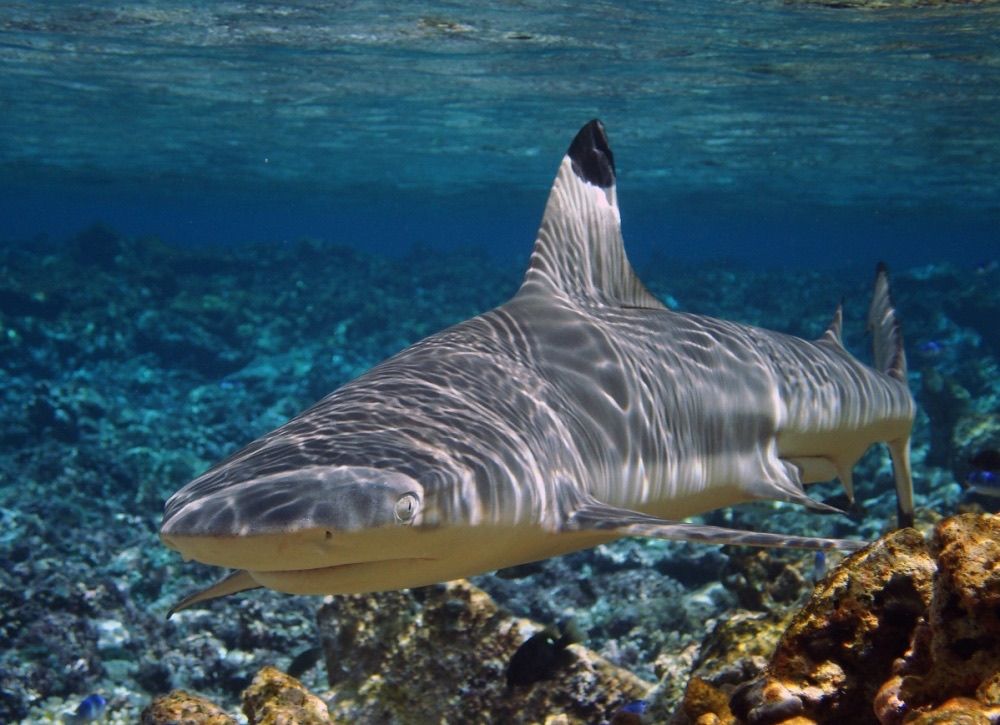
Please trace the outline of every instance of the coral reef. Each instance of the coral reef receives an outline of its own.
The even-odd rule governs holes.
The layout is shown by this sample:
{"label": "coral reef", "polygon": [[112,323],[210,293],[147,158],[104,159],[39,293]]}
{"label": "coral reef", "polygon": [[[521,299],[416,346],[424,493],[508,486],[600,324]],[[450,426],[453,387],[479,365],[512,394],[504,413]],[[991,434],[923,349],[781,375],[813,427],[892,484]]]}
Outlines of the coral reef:
{"label": "coral reef", "polygon": [[735,690],[730,706],[739,721],[757,725],[786,722],[801,716],[814,722],[901,723],[912,713],[931,723],[934,712],[944,707],[951,718],[961,711],[973,719],[1000,705],[998,686],[1000,682],[1000,599],[1000,516],[965,514],[939,521],[929,544],[915,529],[896,531],[846,560],[817,590],[808,604],[793,619],[761,675]]}
{"label": "coral reef", "polygon": [[505,672],[519,646],[544,626],[503,612],[485,592],[466,582],[458,581],[414,590],[327,598],[318,615],[332,693],[330,710],[342,719],[360,722],[477,722],[488,716],[495,722],[540,722],[561,715],[566,723],[607,723],[617,709],[646,695],[650,686],[580,645],[570,645],[566,664],[553,668],[546,680],[527,685],[507,685]]}
{"label": "coral reef", "polygon": [[[287,671],[306,646],[316,644],[315,600],[258,591],[162,619],[179,596],[210,581],[211,572],[182,564],[157,541],[156,528],[165,497],[207,466],[410,341],[504,300],[517,286],[521,266],[500,267],[474,255],[414,255],[398,261],[315,242],[233,249],[175,248],[152,238],[132,239],[97,225],[68,245],[0,247],[0,619],[0,722],[51,722],[93,693],[107,698],[106,723],[135,722],[152,697],[178,688],[205,694],[237,718],[236,702],[260,669],[269,663]],[[668,718],[683,698],[690,713],[715,701],[763,672],[785,624],[824,569],[809,555],[630,540],[474,579],[504,610],[548,625],[574,619],[588,648],[652,686],[646,719]],[[929,524],[968,505],[990,505],[987,497],[973,499],[963,487],[977,455],[1000,445],[995,327],[1000,271],[995,264],[971,275],[943,265],[896,273],[893,285],[909,345],[912,385],[922,409],[913,440],[919,522]],[[664,263],[643,273],[654,292],[675,306],[813,336],[822,333],[834,304],[847,292],[845,341],[864,358],[863,319],[869,281],[864,274],[794,273]],[[748,505],[704,516],[708,523],[874,540],[891,524],[895,506],[886,458],[874,449],[854,472],[862,518],[816,517],[792,506]],[[906,688],[927,680],[931,641],[913,650],[908,631],[888,662],[877,683],[856,683],[865,697],[898,674]],[[887,601],[911,618],[918,596],[888,587]],[[319,666],[300,674],[304,686],[323,697],[329,686]],[[977,697],[976,688],[956,688],[950,706]],[[838,496],[837,486],[818,484],[809,493],[823,499]],[[909,715],[923,717],[946,703],[934,698]],[[556,686],[552,680],[533,684],[531,693]],[[537,630],[525,629],[511,648]]]}
{"label": "coral reef", "polygon": [[[315,724],[334,722],[425,723],[451,722],[550,722],[564,725],[609,723],[622,708],[645,697],[650,686],[580,645],[570,645],[568,658],[538,683],[510,686],[503,676],[518,647],[543,625],[504,613],[485,592],[462,580],[415,590],[327,598],[317,614],[330,680],[321,700],[296,679],[269,666],[262,669],[242,695],[242,708],[250,725]],[[232,722],[212,705],[181,690],[157,699],[143,712],[143,724],[156,725],[206,718],[206,722]]]}
{"label": "coral reef", "polygon": [[875,708],[881,725],[898,725],[912,712],[933,711],[946,706],[952,714],[964,708],[969,714],[992,712],[994,718],[1000,716],[1000,516],[966,514],[942,521],[935,529],[930,551],[937,563],[930,606],[912,633],[909,650],[893,664],[893,676],[881,686],[876,699]]}
{"label": "coral reef", "polygon": [[508,615],[484,592],[464,580],[403,592],[325,598],[318,615],[329,680],[321,701],[296,680],[269,667],[261,671],[242,697],[249,723],[298,722],[373,722],[402,723],[461,722],[590,723],[667,722],[677,725],[758,725],[812,723],[993,723],[1000,712],[1000,516],[965,514],[939,521],[929,542],[915,529],[896,530],[846,560],[826,577],[803,608],[787,607],[783,615],[745,612],[717,625],[699,653],[678,706],[662,683],[654,688],[583,647],[572,644],[568,661],[554,667],[544,680],[520,687],[505,683],[504,673],[516,650],[543,625]]}
{"label": "coral reef", "polygon": [[141,712],[141,725],[166,725],[170,724],[185,725],[235,725],[236,721],[223,710],[203,697],[181,690],[176,690],[156,698]]}
{"label": "coral reef", "polygon": [[255,677],[249,688],[244,691],[242,698],[243,710],[249,722],[258,725],[281,725],[285,723],[294,723],[298,725],[319,725],[330,722],[329,712],[323,700],[311,693],[296,679],[271,667],[265,667]]}

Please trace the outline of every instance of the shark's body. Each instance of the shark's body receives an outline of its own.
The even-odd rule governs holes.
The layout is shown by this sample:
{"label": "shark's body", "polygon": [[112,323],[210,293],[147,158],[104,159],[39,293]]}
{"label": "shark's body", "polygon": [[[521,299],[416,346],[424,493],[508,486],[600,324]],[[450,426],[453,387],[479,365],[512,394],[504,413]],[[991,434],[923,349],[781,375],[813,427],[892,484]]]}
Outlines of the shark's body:
{"label": "shark's body", "polygon": [[417,586],[536,560],[632,535],[761,545],[856,548],[861,542],[793,537],[681,523],[688,516],[749,500],[780,499],[825,508],[805,496],[802,484],[839,477],[852,496],[851,467],[873,442],[887,441],[893,458],[902,521],[913,514],[908,452],[914,405],[905,381],[905,360],[884,270],[879,270],[869,320],[875,342],[876,370],[857,361],[840,343],[840,313],[817,342],[719,319],[670,311],[644,289],[627,261],[621,239],[612,155],[598,121],[582,128],[559,168],[523,286],[508,303],[416,343],[330,395],[296,418],[220,463],[168,500],[160,536],[186,557],[239,571],[177,607],[260,585],[292,593],[347,593]]}

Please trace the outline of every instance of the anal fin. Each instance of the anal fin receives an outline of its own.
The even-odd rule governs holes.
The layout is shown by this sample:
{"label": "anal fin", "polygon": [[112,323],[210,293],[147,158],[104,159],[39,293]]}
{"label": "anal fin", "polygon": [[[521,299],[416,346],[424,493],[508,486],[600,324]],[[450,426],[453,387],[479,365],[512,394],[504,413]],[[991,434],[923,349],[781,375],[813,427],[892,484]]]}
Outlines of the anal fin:
{"label": "anal fin", "polygon": [[844,489],[848,501],[853,504],[855,500],[855,494],[851,467],[821,456],[796,456],[782,459],[795,466],[799,471],[800,480],[805,484],[823,481],[829,481],[836,478],[840,481]]}

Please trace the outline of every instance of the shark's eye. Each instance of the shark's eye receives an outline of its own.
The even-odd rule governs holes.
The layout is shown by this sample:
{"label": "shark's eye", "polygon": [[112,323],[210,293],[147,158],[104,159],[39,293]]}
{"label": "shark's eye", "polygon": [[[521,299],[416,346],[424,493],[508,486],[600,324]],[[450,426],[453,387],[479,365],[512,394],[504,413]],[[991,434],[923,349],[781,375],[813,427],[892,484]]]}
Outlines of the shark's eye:
{"label": "shark's eye", "polygon": [[406,524],[411,522],[415,516],[419,508],[419,500],[415,493],[406,493],[397,500],[394,510],[396,520],[400,523]]}

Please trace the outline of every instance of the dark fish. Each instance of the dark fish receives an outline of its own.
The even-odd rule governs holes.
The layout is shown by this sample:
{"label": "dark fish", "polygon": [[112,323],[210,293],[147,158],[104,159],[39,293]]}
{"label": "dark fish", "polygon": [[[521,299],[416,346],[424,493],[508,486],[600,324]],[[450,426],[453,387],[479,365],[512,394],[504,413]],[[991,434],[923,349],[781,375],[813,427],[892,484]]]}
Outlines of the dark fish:
{"label": "dark fish", "polygon": [[301,652],[293,658],[287,669],[287,674],[298,679],[306,672],[310,670],[317,665],[323,653],[322,647],[318,646],[313,646]]}
{"label": "dark fish", "polygon": [[823,499],[823,503],[838,509],[840,513],[858,522],[864,518],[865,511],[862,505],[856,500],[852,501],[845,493],[839,493]]}
{"label": "dark fish", "polygon": [[496,571],[496,576],[506,579],[520,579],[540,572],[544,570],[544,563],[541,561],[536,561],[504,568]]}
{"label": "dark fish", "polygon": [[981,470],[995,472],[1000,472],[1000,450],[993,448],[987,448],[979,451],[970,459],[970,464],[975,468]]}
{"label": "dark fish", "polygon": [[574,656],[566,650],[569,645],[580,641],[580,633],[574,622],[570,619],[560,627],[550,625],[527,640],[516,650],[508,665],[506,679],[508,688],[524,685],[529,685],[539,681],[550,679],[558,669],[572,662]]}

